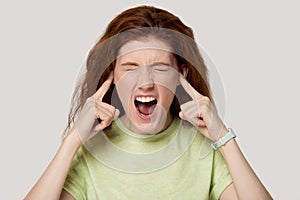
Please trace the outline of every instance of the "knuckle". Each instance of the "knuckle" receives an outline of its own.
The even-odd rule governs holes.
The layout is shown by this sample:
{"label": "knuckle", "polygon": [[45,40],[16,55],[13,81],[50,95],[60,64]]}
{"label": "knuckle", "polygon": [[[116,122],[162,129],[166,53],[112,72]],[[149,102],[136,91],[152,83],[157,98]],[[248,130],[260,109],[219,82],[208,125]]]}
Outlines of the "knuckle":
{"label": "knuckle", "polygon": [[209,97],[205,96],[203,98],[204,101],[209,102],[210,102],[210,101]]}
{"label": "knuckle", "polygon": [[113,115],[115,111],[115,107],[114,107],[110,105],[108,108],[108,109],[111,115],[112,114]]}
{"label": "knuckle", "polygon": [[107,120],[106,118],[103,122],[102,120],[104,127],[106,127],[110,125],[112,121],[109,117]]}
{"label": "knuckle", "polygon": [[202,110],[206,112],[206,111],[210,110],[210,108],[209,104],[205,103],[204,105],[203,103]]}
{"label": "knuckle", "polygon": [[187,109],[187,104],[182,104],[180,107],[181,110],[184,111]]}
{"label": "knuckle", "polygon": [[101,123],[102,127],[105,128],[108,126],[108,121],[107,120],[103,120]]}
{"label": "knuckle", "polygon": [[94,96],[90,96],[92,97],[88,97],[86,101],[88,103],[93,103],[95,100]]}
{"label": "knuckle", "polygon": [[113,113],[109,112],[106,118],[108,120],[112,120],[113,118]]}
{"label": "knuckle", "polygon": [[93,99],[92,98],[88,98],[86,102],[86,106],[90,108],[91,107],[95,107],[95,104]]}
{"label": "knuckle", "polygon": [[203,110],[205,113],[210,109],[206,106],[204,106],[203,109]]}

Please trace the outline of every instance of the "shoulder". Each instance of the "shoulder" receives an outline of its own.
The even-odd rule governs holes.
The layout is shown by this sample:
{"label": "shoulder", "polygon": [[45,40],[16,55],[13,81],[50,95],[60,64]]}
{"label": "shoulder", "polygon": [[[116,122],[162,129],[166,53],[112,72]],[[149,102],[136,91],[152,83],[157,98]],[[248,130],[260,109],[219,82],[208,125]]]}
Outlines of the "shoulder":
{"label": "shoulder", "polygon": [[72,163],[71,168],[76,168],[74,167],[78,168],[81,167],[79,168],[84,168],[84,166],[86,166],[90,159],[89,151],[88,151],[84,145],[82,145],[78,150],[73,159]]}

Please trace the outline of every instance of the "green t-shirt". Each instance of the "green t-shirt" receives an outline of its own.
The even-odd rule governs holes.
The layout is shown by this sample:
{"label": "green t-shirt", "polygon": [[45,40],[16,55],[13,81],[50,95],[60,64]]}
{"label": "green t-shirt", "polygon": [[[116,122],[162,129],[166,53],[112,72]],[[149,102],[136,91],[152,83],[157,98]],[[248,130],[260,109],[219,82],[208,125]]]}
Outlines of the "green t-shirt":
{"label": "green t-shirt", "polygon": [[121,199],[181,199],[196,199],[200,200],[213,199],[218,199],[225,188],[231,184],[232,180],[225,161],[220,152],[210,149],[204,157],[199,157],[200,152],[205,144],[205,137],[192,126],[187,123],[182,123],[182,120],[175,118],[170,126],[162,132],[156,135],[142,135],[131,132],[118,120],[114,121],[111,126],[86,142],[78,151],[74,158],[63,188],[72,195],[75,199],[79,200],[88,199],[92,200],[103,199],[112,199],[116,200]]}

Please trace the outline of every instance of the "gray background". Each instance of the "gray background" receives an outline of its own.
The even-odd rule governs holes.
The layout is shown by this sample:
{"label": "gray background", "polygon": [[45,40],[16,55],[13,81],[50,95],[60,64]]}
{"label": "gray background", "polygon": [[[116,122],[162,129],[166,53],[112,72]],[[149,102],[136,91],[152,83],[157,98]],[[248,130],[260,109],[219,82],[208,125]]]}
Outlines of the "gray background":
{"label": "gray background", "polygon": [[187,24],[193,28],[198,42],[204,46],[208,54],[217,67],[224,84],[226,99],[226,124],[234,129],[238,136],[238,141],[244,153],[256,172],[275,199],[295,199],[300,197],[297,181],[300,177],[299,172],[299,158],[297,154],[299,141],[299,84],[299,60],[300,32],[299,23],[300,15],[298,1],[240,1],[236,0],[220,1],[172,1],[168,2],[150,1],[108,1],[104,3],[97,1],[40,1],[34,0],[22,1],[0,2],[0,21],[1,26],[0,49],[1,54],[0,64],[1,68],[0,79],[1,102],[0,107],[1,141],[0,149],[1,159],[0,181],[1,185],[1,199],[21,199],[38,179],[54,155],[59,146],[61,134],[66,124],[70,100],[75,81],[88,51],[103,31],[107,23],[122,10],[139,4],[149,4],[164,8],[176,14]]}

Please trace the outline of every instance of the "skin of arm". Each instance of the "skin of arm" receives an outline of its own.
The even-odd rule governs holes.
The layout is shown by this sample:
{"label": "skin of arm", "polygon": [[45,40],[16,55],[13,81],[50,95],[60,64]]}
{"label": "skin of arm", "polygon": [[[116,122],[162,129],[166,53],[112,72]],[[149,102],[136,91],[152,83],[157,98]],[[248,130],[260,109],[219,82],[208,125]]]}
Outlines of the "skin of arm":
{"label": "skin of arm", "polygon": [[[84,105],[78,118],[73,127],[67,135],[63,141],[58,151],[49,165],[41,177],[33,187],[30,191],[25,198],[26,200],[35,199],[51,200],[56,199],[75,199],[65,191],[63,191],[63,187],[70,168],[73,159],[82,142],[86,140],[93,133],[97,133],[97,131],[102,130],[106,127],[119,115],[119,111],[112,106],[102,102],[102,99],[108,90],[113,80],[113,73],[111,73],[107,80],[106,80],[93,96],[88,98]],[[100,123],[93,127],[94,122],[98,118],[102,119]]]}
{"label": "skin of arm", "polygon": [[[25,199],[41,199],[45,200],[49,199],[74,199],[70,194],[63,190],[64,183],[66,178],[74,156],[82,143],[82,134],[81,137],[74,127],[62,143],[58,151],[49,165],[41,177],[26,196]],[[220,148],[220,150],[226,162],[233,180],[233,183],[225,189],[221,196],[220,200],[229,200],[240,199],[245,200],[249,199],[262,200],[273,199],[258,178],[247,161],[234,139],[232,139]],[[211,137],[212,130],[223,130],[221,136],[226,135],[228,131],[219,118],[213,106],[208,98],[203,98],[203,96],[196,91],[181,77],[181,83],[191,96],[196,96],[192,105],[196,103],[200,108],[204,108],[201,113],[196,112],[194,117],[185,119],[195,124],[206,137]],[[110,78],[101,86],[95,96],[95,100],[90,101],[89,104],[94,106],[87,106],[87,110],[90,110],[92,122],[104,111],[99,108],[104,107],[105,110],[110,110],[110,114],[105,118],[101,118],[102,122],[98,126],[98,128],[102,129],[109,125],[118,114],[115,109],[109,107],[101,102],[104,95],[107,91],[112,81],[113,74],[111,74]],[[184,112],[180,112],[179,116],[185,120]],[[190,110],[195,108],[188,106]],[[93,110],[95,105],[96,111]],[[201,119],[198,118],[200,115]]]}
{"label": "skin of arm", "polygon": [[[246,200],[268,200],[273,198],[270,195],[258,178],[241,151],[235,139],[232,139],[219,148],[226,162],[233,181],[231,185],[225,189],[220,199],[225,200],[239,199]],[[182,76],[180,76],[180,83],[193,100],[182,105],[181,106],[181,111],[179,115],[182,119],[187,120],[193,124],[203,135],[211,139],[212,141],[216,141],[227,134],[228,130],[218,115],[217,110],[208,97],[202,95],[189,84],[187,80]]]}
{"label": "skin of arm", "polygon": [[[234,183],[228,186],[221,195],[220,200],[236,200],[240,199],[245,200],[249,199],[250,200],[256,199],[257,200],[272,200],[272,198],[268,192],[260,181],[243,155],[234,138],[224,145],[220,147],[220,150],[227,163],[228,167]],[[63,190],[60,199],[63,200],[74,200],[74,198],[67,192]]]}
{"label": "skin of arm", "polygon": [[45,200],[62,199],[74,199],[68,195],[65,194],[60,198],[64,184],[66,178],[74,156],[81,145],[81,141],[76,132],[71,130],[67,137],[65,138],[56,154],[51,162],[45,171],[37,182],[30,191],[25,198],[25,200],[30,200],[41,199]]}
{"label": "skin of arm", "polygon": [[[272,198],[259,179],[247,161],[240,149],[235,139],[232,139],[224,145],[220,147],[220,151],[222,154],[226,162],[233,180],[233,184],[226,188],[222,194],[220,200],[231,200],[235,199],[250,200],[254,199],[257,200],[271,200]],[[225,135],[226,133],[221,134]]]}

